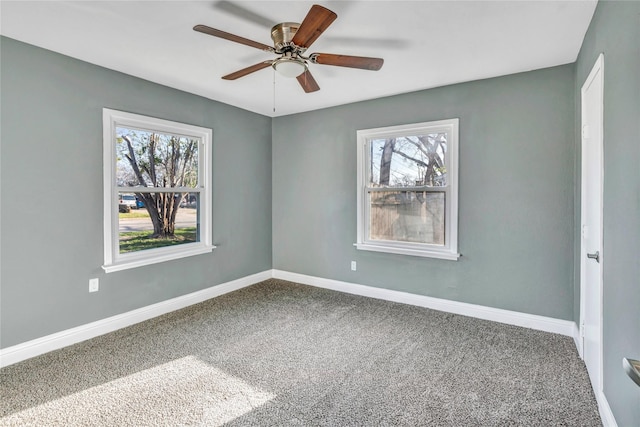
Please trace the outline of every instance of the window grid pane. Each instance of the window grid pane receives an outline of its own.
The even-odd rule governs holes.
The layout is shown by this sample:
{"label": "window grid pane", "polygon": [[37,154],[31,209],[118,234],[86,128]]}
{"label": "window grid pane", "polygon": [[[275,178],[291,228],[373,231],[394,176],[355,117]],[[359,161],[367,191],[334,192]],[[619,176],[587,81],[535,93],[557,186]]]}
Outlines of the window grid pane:
{"label": "window grid pane", "polygon": [[[147,193],[143,194],[119,193],[118,236],[118,252],[121,254],[163,247],[199,242],[200,208],[199,193]],[[148,210],[149,205],[154,206]],[[133,198],[134,203],[130,204]]]}
{"label": "window grid pane", "polygon": [[369,150],[368,185],[378,187],[447,186],[447,178],[446,157],[448,136],[447,132],[442,131],[417,135],[408,135],[370,139],[368,143]]}
{"label": "window grid pane", "polygon": [[442,192],[416,191],[377,191],[369,193],[370,208],[369,239],[374,240],[399,241],[443,246],[445,242],[445,209],[446,193]]}
{"label": "window grid pane", "polygon": [[143,130],[122,126],[116,126],[116,184],[121,187],[131,187],[136,186],[160,188],[173,187],[197,187],[199,178],[198,169],[198,158],[200,139],[196,137],[189,137],[148,130]]}

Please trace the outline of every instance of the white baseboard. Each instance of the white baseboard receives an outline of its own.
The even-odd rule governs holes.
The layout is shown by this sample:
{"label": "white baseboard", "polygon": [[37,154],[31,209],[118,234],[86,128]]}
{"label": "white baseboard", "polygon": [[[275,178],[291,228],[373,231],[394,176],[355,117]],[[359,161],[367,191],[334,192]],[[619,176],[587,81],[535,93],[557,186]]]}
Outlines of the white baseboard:
{"label": "white baseboard", "polygon": [[600,416],[604,427],[618,427],[616,420],[606,398],[606,397],[602,391],[596,393],[596,398],[598,406]]}
{"label": "white baseboard", "polygon": [[574,322],[460,302],[453,301],[368,286],[277,270],[268,270],[259,273],[145,307],[56,333],[0,350],[0,367],[6,366],[95,337],[219,296],[257,283],[272,277],[317,287],[325,288],[352,294],[428,308],[461,315],[570,336],[577,337],[577,327]]}
{"label": "white baseboard", "polygon": [[494,308],[478,305],[447,300],[392,290],[368,286],[277,270],[273,270],[273,277],[275,278],[352,294],[423,307],[451,313],[518,326],[574,337],[575,322],[547,317]]}
{"label": "white baseboard", "polygon": [[574,343],[576,347],[580,358],[583,359],[583,343],[580,333],[581,335],[580,330],[577,324],[578,323],[573,322],[573,337]]}
{"label": "white baseboard", "polygon": [[58,349],[126,327],[219,296],[257,283],[272,278],[272,271],[268,270],[263,272],[244,277],[199,291],[178,297],[94,322],[46,336],[0,350],[0,368]]}

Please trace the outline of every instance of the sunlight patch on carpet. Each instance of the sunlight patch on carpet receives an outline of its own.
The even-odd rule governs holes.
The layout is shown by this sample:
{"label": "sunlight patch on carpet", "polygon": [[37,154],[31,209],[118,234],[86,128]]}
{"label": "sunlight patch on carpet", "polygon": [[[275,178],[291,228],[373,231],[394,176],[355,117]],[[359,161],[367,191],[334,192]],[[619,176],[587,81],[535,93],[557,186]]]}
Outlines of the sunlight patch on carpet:
{"label": "sunlight patch on carpet", "polygon": [[225,373],[211,366],[194,356],[188,356],[111,381],[10,415],[0,419],[1,425],[72,425],[77,426],[116,425],[195,425],[218,426],[243,415],[273,399],[276,395],[255,388],[238,378]]}

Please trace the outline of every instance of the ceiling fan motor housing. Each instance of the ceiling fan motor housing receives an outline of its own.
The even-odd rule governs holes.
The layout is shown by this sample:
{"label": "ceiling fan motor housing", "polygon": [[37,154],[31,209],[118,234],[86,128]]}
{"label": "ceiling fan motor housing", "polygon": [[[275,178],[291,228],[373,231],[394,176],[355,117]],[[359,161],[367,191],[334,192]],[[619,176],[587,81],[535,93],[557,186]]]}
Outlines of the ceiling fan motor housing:
{"label": "ceiling fan motor housing", "polygon": [[271,30],[271,35],[276,51],[282,52],[297,50],[302,51],[304,50],[292,44],[291,41],[297,32],[300,25],[299,23],[289,22],[274,25]]}

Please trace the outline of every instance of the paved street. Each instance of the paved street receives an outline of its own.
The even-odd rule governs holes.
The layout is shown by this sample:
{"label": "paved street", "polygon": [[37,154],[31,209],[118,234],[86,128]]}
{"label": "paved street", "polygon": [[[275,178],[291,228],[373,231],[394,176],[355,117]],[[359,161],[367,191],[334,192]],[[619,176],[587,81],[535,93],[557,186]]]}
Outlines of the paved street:
{"label": "paved street", "polygon": [[[119,231],[123,232],[152,230],[153,228],[150,218],[127,218],[125,219],[120,219],[119,224]],[[190,208],[181,208],[177,211],[175,229],[197,226],[196,225],[196,209]],[[147,212],[143,209],[140,209],[141,212]]]}

